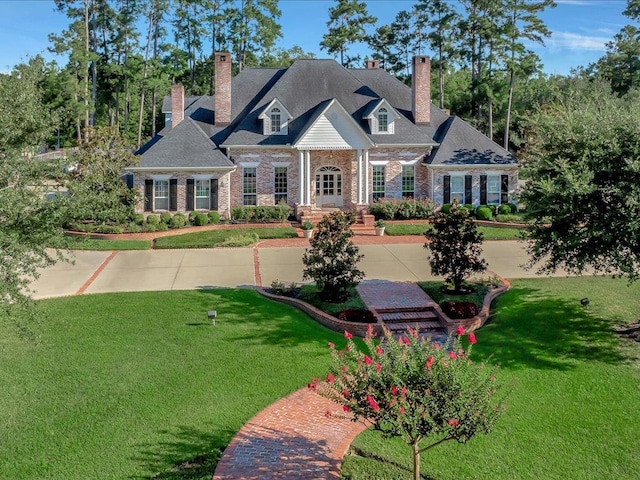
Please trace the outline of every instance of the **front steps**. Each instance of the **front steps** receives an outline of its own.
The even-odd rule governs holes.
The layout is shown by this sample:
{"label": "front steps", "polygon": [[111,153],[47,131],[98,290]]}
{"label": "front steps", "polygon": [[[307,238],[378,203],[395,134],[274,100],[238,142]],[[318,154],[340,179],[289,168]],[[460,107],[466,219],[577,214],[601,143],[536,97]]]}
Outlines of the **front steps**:
{"label": "front steps", "polygon": [[446,335],[445,330],[441,324],[439,314],[431,307],[427,306],[425,307],[391,308],[383,309],[376,309],[375,313],[379,320],[395,335],[406,334],[408,327],[417,328],[421,335],[435,336]]}

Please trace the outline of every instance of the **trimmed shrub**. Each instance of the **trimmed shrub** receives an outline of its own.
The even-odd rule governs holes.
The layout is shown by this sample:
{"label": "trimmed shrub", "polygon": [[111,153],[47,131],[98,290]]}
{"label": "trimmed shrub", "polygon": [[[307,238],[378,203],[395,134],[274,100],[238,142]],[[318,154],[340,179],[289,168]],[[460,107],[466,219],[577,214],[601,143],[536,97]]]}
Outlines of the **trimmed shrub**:
{"label": "trimmed shrub", "polygon": [[143,229],[142,226],[134,222],[130,222],[126,227],[126,231],[129,233],[137,233],[142,232]]}
{"label": "trimmed shrub", "polygon": [[140,213],[135,213],[134,216],[133,221],[135,224],[140,226],[144,224],[145,220],[145,219],[144,215]]}
{"label": "trimmed shrub", "polygon": [[473,214],[475,210],[475,206],[472,204],[464,204],[463,207],[468,210],[470,214]]}
{"label": "trimmed shrub", "polygon": [[162,222],[157,225],[157,231],[167,231],[169,228],[168,224]]}
{"label": "trimmed shrub", "polygon": [[240,206],[232,208],[232,218],[239,221],[254,222],[285,222],[292,213],[292,208],[285,204],[280,204],[273,206]]}
{"label": "trimmed shrub", "polygon": [[210,225],[211,224],[218,224],[220,221],[220,214],[216,211],[209,211],[207,215],[208,215]]}
{"label": "trimmed shrub", "polygon": [[496,221],[504,223],[524,223],[523,219],[520,215],[508,214],[500,214],[495,217]]}
{"label": "trimmed shrub", "polygon": [[159,223],[155,224],[152,224],[146,223],[141,227],[143,233],[144,232],[154,232],[158,230],[158,227]]}
{"label": "trimmed shrub", "polygon": [[195,225],[195,218],[198,212],[194,211],[190,211],[188,215],[188,223],[191,225]]}
{"label": "trimmed shrub", "polygon": [[160,219],[161,223],[168,224],[171,220],[172,217],[170,212],[162,212],[160,216]]}
{"label": "trimmed shrub", "polygon": [[160,223],[160,219],[158,215],[152,214],[150,215],[148,215],[146,219],[146,223],[149,225],[157,225]]}
{"label": "trimmed shrub", "polygon": [[181,213],[176,213],[171,219],[170,223],[169,224],[171,228],[181,228],[185,226],[187,221],[185,215]]}
{"label": "trimmed shrub", "polygon": [[396,218],[401,219],[410,219],[415,218],[416,210],[416,202],[410,199],[403,199],[399,204],[396,213]]}
{"label": "trimmed shrub", "polygon": [[493,216],[492,208],[487,206],[481,206],[477,208],[475,213],[478,220],[491,220]]}
{"label": "trimmed shrub", "polygon": [[425,199],[426,200],[415,200],[415,212],[416,218],[420,219],[424,219],[429,218],[433,216],[435,212],[435,208],[434,204],[430,201]]}
{"label": "trimmed shrub", "polygon": [[194,222],[196,226],[203,226],[208,224],[209,222],[209,218],[207,214],[198,212],[200,213],[196,213],[195,218],[195,222]]}
{"label": "trimmed shrub", "polygon": [[512,213],[511,208],[510,206],[506,204],[501,204],[503,205],[498,206],[497,210],[497,214],[500,215],[507,215]]}
{"label": "trimmed shrub", "polygon": [[518,213],[519,210],[518,205],[517,205],[514,203],[509,203],[508,206],[510,207],[511,211],[512,214]]}
{"label": "trimmed shrub", "polygon": [[446,203],[442,205],[441,210],[443,213],[447,214],[450,212],[452,205],[451,203]]}

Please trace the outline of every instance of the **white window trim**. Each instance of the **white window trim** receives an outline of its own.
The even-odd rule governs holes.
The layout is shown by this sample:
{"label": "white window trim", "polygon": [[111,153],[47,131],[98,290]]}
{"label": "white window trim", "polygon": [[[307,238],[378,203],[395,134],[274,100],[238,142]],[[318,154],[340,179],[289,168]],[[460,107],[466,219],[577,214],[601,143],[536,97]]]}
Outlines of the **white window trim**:
{"label": "white window trim", "polygon": [[403,169],[401,171],[401,194],[404,198],[405,189],[404,191],[404,167],[407,166],[412,166],[413,168],[413,186],[412,190],[413,194],[414,198],[416,195],[416,174],[415,163],[406,163],[402,165]]}
{"label": "white window trim", "polygon": [[276,167],[284,167],[288,168],[291,164],[291,162],[273,162],[270,164],[274,167],[274,171]]}
{"label": "white window trim", "polygon": [[402,166],[409,165],[416,165],[420,160],[420,158],[415,158],[417,159],[409,160],[398,160],[398,161]]}
{"label": "white window trim", "polygon": [[[487,175],[487,189],[486,193],[487,197],[487,205],[499,205],[501,202],[502,186],[501,181],[502,183],[501,174],[492,173]],[[498,187],[497,192],[493,191],[490,191],[489,186],[489,177],[497,177],[498,181]],[[497,194],[497,202],[489,202],[489,195],[495,195]]]}
{"label": "white window trim", "polygon": [[453,181],[454,178],[462,178],[462,192],[455,192],[455,193],[461,194],[461,199],[458,203],[463,204],[465,199],[465,174],[457,171],[455,175],[450,175],[450,194],[449,203],[453,203],[454,198]]}
{"label": "white window trim", "polygon": [[383,180],[384,184],[384,189],[382,192],[378,191],[375,191],[375,172],[372,167],[372,186],[371,193],[372,197],[371,197],[374,202],[377,200],[373,195],[382,193],[382,197],[386,197],[386,193],[387,181],[386,177],[387,171],[386,166],[388,162],[371,162],[372,166],[380,166],[384,168],[383,172],[384,174]]}
{"label": "white window trim", "polygon": [[[258,174],[258,164],[254,165],[250,164],[243,165],[242,178],[242,204],[247,205],[244,200],[246,196],[254,196],[256,200],[255,206],[257,205],[258,195],[258,178],[257,180]],[[248,193],[250,194],[245,193],[245,168],[255,168],[255,193]]]}
{"label": "white window trim", "polygon": [[[279,203],[275,199],[276,195],[285,195],[287,201],[288,200],[289,192],[289,163],[277,165],[274,162],[273,177],[273,184],[274,204]],[[276,172],[276,168],[286,168],[286,190],[284,193],[276,191],[276,178],[275,176]],[[281,163],[286,163],[284,162],[278,162]]]}
{"label": "white window trim", "polygon": [[[170,207],[171,199],[171,194],[170,190],[171,188],[170,183],[171,175],[158,175],[153,177],[153,200],[152,211],[169,211]],[[156,184],[159,182],[166,182],[167,186],[167,197],[158,197],[156,194]],[[159,208],[155,205],[158,198],[163,199],[166,199],[167,204],[166,208]]]}
{"label": "white window trim", "polygon": [[192,177],[195,180],[211,180],[213,177],[213,175],[209,174],[193,174]]}
{"label": "white window trim", "polygon": [[384,166],[388,165],[389,161],[390,160],[370,160],[369,163],[372,166]]}
{"label": "white window trim", "polygon": [[240,162],[238,163],[243,169],[246,168],[258,168],[261,162]]}
{"label": "white window trim", "polygon": [[[196,176],[204,178],[197,178],[194,176],[195,183],[194,181],[194,206],[195,210],[209,210],[211,206],[211,176],[201,175]],[[198,189],[197,182],[200,181],[209,181],[209,193],[206,197],[197,195],[197,187]],[[207,198],[207,207],[198,207],[197,202],[198,198]]]}

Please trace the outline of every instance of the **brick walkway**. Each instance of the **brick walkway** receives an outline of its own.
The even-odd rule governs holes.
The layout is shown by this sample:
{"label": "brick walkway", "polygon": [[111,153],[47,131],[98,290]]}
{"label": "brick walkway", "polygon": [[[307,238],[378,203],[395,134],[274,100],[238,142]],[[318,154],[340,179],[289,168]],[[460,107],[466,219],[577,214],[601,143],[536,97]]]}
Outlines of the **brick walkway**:
{"label": "brick walkway", "polygon": [[421,308],[433,303],[431,299],[417,284],[410,282],[394,282],[383,280],[368,280],[360,283],[356,288],[362,300],[369,309],[382,310],[398,309]]}
{"label": "brick walkway", "polygon": [[366,428],[362,423],[353,422],[345,418],[340,406],[318,395],[312,390],[304,388],[276,402],[247,422],[231,441],[216,468],[213,480],[242,480],[275,479],[289,480],[334,479],[339,478],[341,461],[353,439]]}

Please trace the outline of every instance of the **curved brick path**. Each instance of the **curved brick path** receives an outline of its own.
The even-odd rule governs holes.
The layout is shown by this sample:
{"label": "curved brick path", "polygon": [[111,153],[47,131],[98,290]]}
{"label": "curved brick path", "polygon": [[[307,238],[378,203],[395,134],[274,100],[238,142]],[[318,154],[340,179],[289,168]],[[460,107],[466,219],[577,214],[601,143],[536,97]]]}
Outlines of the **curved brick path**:
{"label": "curved brick path", "polygon": [[305,388],[275,402],[246,423],[229,444],[216,468],[213,480],[232,480],[284,479],[289,480],[334,479],[339,478],[341,461],[353,439],[367,427],[361,423],[351,421],[344,417],[344,413],[339,405],[318,395],[312,390]]}

